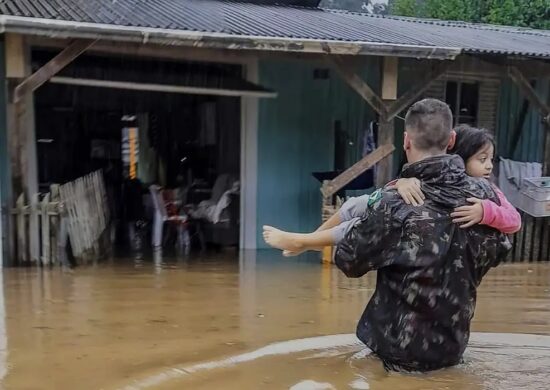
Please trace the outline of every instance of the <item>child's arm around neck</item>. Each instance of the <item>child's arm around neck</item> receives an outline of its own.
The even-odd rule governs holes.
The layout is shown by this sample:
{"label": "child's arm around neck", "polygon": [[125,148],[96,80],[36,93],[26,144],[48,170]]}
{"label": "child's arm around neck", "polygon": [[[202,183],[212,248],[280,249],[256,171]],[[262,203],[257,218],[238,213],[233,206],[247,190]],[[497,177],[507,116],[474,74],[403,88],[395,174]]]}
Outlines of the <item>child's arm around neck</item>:
{"label": "child's arm around neck", "polygon": [[500,206],[497,204],[489,200],[485,200],[482,202],[483,212],[483,217],[480,223],[494,228],[502,232],[502,233],[511,234],[515,233],[521,229],[521,217],[519,213],[511,203],[507,199],[500,189],[493,185],[493,188],[498,197],[500,202]]}

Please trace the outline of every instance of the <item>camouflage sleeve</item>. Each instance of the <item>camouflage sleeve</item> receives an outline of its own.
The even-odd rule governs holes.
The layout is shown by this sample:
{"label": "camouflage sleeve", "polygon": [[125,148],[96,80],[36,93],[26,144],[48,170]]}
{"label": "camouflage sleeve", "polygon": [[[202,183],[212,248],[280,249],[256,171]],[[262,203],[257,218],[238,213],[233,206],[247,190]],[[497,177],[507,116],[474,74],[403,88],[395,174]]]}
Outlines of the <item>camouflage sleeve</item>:
{"label": "camouflage sleeve", "polygon": [[512,245],[509,238],[506,234],[499,233],[497,248],[495,259],[491,265],[493,267],[495,267],[506,260],[512,248]]}
{"label": "camouflage sleeve", "polygon": [[396,195],[384,191],[371,199],[365,216],[348,231],[345,237],[337,247],[335,255],[335,264],[349,277],[360,277],[369,272],[392,264],[395,256],[395,250],[398,246],[401,238],[401,227],[396,225],[393,219],[392,199]]}

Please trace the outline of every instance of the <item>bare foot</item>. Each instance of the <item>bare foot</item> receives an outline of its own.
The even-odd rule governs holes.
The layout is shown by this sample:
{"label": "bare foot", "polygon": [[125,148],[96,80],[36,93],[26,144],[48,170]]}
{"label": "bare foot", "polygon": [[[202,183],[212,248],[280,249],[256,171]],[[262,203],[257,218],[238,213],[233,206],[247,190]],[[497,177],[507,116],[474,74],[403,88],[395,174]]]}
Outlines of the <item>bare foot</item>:
{"label": "bare foot", "polygon": [[302,250],[302,246],[296,242],[296,235],[292,233],[288,233],[275,228],[270,226],[263,226],[263,236],[266,243],[275,248],[290,252],[299,252]]}

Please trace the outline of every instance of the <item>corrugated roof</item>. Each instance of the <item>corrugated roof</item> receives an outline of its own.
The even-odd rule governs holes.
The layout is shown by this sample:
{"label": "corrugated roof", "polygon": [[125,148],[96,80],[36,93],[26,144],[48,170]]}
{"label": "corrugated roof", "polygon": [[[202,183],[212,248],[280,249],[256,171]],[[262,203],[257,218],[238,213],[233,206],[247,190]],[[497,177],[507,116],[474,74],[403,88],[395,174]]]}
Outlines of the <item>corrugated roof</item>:
{"label": "corrugated roof", "polygon": [[422,19],[395,17],[385,17],[342,11],[274,4],[270,1],[192,0],[1,0],[0,13],[5,15],[96,24],[206,33],[222,33],[237,37],[246,36],[349,43],[360,42],[380,45],[417,46],[439,48],[457,48],[469,53],[503,54],[550,58],[550,31]]}

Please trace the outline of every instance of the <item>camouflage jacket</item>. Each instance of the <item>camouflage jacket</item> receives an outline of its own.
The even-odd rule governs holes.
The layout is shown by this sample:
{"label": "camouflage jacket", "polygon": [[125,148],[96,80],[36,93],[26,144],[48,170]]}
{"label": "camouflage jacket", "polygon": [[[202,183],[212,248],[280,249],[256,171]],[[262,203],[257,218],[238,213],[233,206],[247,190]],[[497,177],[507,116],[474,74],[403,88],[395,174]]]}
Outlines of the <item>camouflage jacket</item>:
{"label": "camouflage jacket", "polygon": [[395,190],[383,190],[373,198],[365,216],[347,234],[336,250],[335,263],[349,277],[360,277],[372,270],[378,270],[376,289],[361,318],[357,328],[357,336],[391,368],[423,371],[441,368],[459,363],[469,338],[470,323],[473,316],[476,302],[476,290],[486,272],[505,257],[511,246],[507,236],[487,226],[477,225],[468,229],[461,229],[451,221],[450,214],[454,208],[465,204],[468,196],[499,201],[487,180],[466,176],[463,162],[459,156],[444,155],[426,159],[404,167],[402,177],[420,178],[426,199],[424,206],[417,207],[406,205]]}

